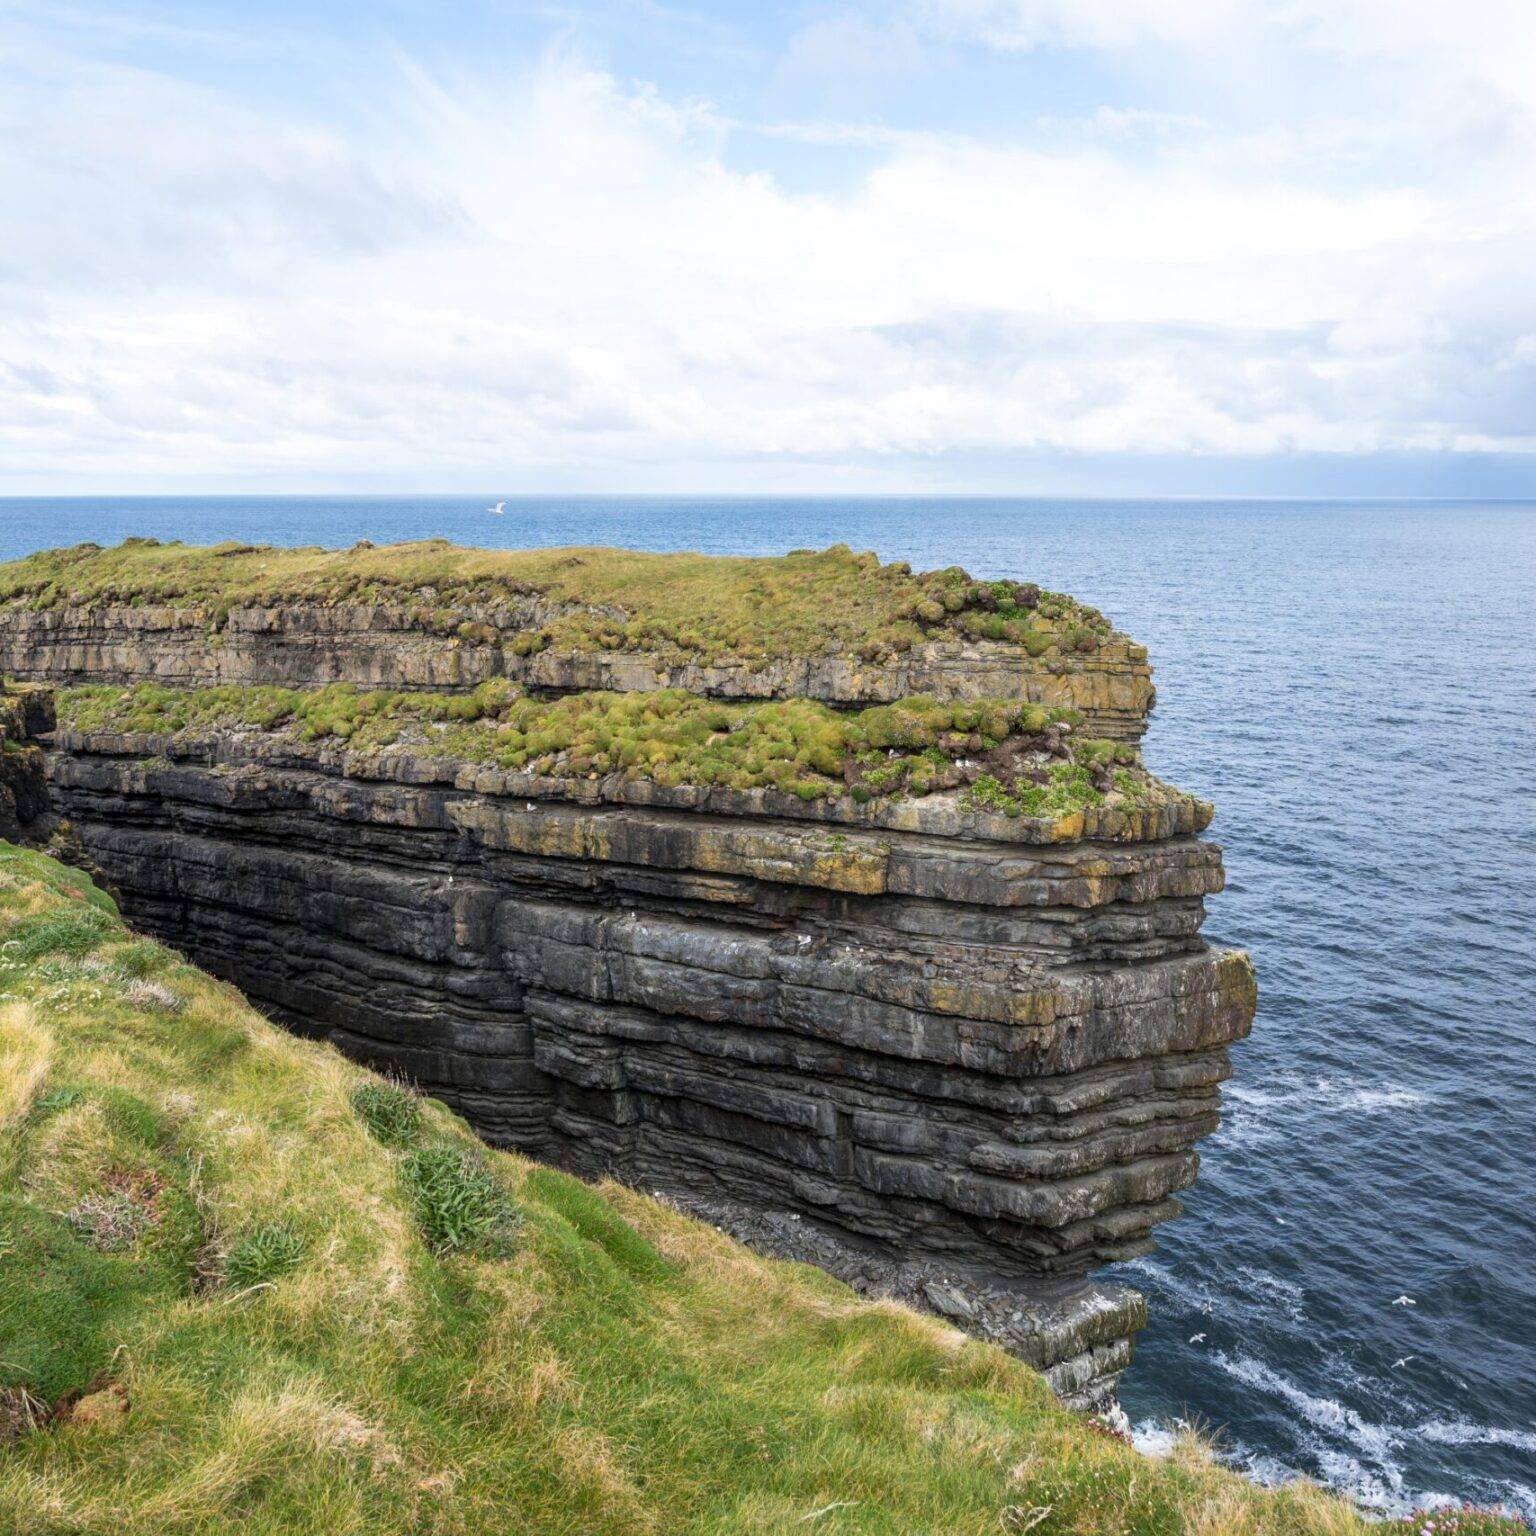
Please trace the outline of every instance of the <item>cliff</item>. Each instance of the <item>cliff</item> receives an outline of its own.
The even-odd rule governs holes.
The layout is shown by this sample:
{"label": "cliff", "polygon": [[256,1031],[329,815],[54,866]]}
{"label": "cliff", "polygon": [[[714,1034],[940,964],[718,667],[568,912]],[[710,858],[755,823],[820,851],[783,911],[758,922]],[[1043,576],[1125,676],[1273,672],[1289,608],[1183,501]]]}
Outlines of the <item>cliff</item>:
{"label": "cliff", "polygon": [[[921,577],[842,552],[758,562],[580,552],[494,557],[421,546],[285,565],[293,556],[135,548],[48,557],[68,578],[40,591],[26,561],[0,572],[0,654],[11,673],[65,683],[47,766],[54,798],[143,927],[183,948],[294,1025],[421,1083],[493,1141],[576,1170],[665,1191],[753,1242],[950,1316],[1044,1370],[1068,1402],[1104,1404],[1145,1313],[1135,1292],[1091,1281],[1093,1269],[1144,1252],[1197,1172],[1196,1142],[1215,1127],[1228,1044],[1249,1029],[1255,992],[1245,956],[1211,951],[1199,935],[1204,897],[1221,888],[1220,850],[1200,839],[1211,809],[1148,776],[1134,748],[1152,697],[1144,657],[1092,610],[1017,583],[974,583],[961,571]],[[354,602],[356,563],[398,575],[383,604]],[[978,614],[1037,638],[1031,646],[953,627]],[[211,609],[202,571],[220,561],[238,574]],[[362,694],[330,681],[346,669],[399,692]],[[921,677],[934,696],[870,705]],[[626,587],[628,560],[663,562]],[[802,687],[818,703],[767,697]]]}
{"label": "cliff", "polygon": [[[1213,1465],[1187,1436],[1170,1462],[1149,1462],[1100,1426],[1060,1409],[1029,1368],[933,1319],[859,1297],[811,1269],[763,1260],[674,1208],[614,1182],[592,1187],[508,1153],[479,1149],[463,1122],[317,1045],[276,1029],[226,986],[120,925],[110,901],[75,870],[0,844],[0,1530],[50,1536],[419,1536],[423,1531],[541,1536],[766,1536],[811,1530],[842,1536],[983,1536],[1135,1530],[1149,1536],[1417,1536],[1429,1517],[1374,1525],[1312,1486],[1260,1489]],[[1514,1525],[1486,1516],[1436,1513],[1433,1528],[1466,1536],[1514,1536]]]}

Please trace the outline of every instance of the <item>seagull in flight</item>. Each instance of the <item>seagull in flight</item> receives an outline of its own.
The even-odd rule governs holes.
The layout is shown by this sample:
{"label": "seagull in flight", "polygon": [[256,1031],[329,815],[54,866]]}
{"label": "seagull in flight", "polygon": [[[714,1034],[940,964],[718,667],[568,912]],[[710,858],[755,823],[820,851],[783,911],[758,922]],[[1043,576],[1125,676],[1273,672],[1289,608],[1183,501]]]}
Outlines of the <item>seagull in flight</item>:
{"label": "seagull in flight", "polygon": [[504,515],[506,503],[504,499],[485,509],[490,513],[496,515]]}
{"label": "seagull in flight", "polygon": [[1400,1294],[1391,1304],[1395,1306],[1406,1306],[1411,1307],[1416,1305],[1416,1301],[1405,1294]]}
{"label": "seagull in flight", "polygon": [[1405,1366],[1417,1356],[1407,1356],[1400,1358],[1392,1364],[1392,1369],[1396,1370]]}
{"label": "seagull in flight", "polygon": [[1206,1337],[1205,1332],[1200,1332],[1191,1335],[1188,1341],[1191,1344],[1199,1343],[1204,1341]]}

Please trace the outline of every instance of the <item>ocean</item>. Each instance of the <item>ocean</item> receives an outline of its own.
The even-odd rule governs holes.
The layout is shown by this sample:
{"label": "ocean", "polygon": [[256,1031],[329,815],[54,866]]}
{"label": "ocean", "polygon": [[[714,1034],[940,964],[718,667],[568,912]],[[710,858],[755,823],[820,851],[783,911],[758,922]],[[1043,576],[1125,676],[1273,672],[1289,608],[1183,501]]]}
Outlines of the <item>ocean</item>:
{"label": "ocean", "polygon": [[1144,750],[1153,770],[1216,803],[1229,887],[1210,902],[1209,937],[1251,950],[1261,986],[1254,1037],[1236,1049],[1221,1131],[1204,1144],[1203,1174],[1154,1254],[1121,1276],[1147,1292],[1152,1315],[1121,1397],[1144,1445],[1181,1419],[1215,1435],[1230,1461],[1263,1478],[1304,1471],[1385,1512],[1448,1500],[1506,1505],[1536,1522],[1536,503],[1190,501],[1186,502],[970,499],[528,498],[493,516],[477,498],[119,498],[0,500],[0,559],[87,539],[110,544],[125,536],[331,545],[437,536],[480,545],[602,544],[760,554],[843,542],[924,568],[959,563],[977,575],[1027,578],[1090,600],[1152,651],[1160,700]]}

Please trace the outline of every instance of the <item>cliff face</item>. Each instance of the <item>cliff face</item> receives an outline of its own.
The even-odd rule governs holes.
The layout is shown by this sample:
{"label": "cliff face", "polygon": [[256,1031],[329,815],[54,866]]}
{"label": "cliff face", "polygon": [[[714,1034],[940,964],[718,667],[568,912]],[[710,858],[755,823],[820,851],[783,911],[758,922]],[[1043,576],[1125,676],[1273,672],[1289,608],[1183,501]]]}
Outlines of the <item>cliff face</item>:
{"label": "cliff face", "polygon": [[[1145,1314],[1136,1293],[1090,1280],[1094,1268],[1142,1253],[1197,1172],[1196,1142],[1215,1128],[1228,1044],[1249,1029],[1255,994],[1246,956],[1211,951],[1199,934],[1205,896],[1221,888],[1220,850],[1199,838],[1210,809],[1186,797],[1105,801],[1051,820],[993,814],[952,794],[874,802],[519,771],[400,746],[380,752],[241,726],[162,733],[67,726],[54,733],[47,765],[54,798],[142,925],[183,948],[296,1026],[408,1075],[461,1111],[486,1137],[589,1174],[604,1171],[673,1196],[760,1245],[821,1264],[863,1288],[893,1291],[1008,1345],[1079,1404],[1105,1401]],[[0,666],[62,681],[331,680],[465,686],[515,653],[410,631],[404,606],[386,623],[333,608],[229,613],[211,638],[180,610],[0,611]],[[662,676],[704,692],[806,687],[842,702],[907,691],[920,676],[935,691],[1075,701],[1104,734],[1139,737],[1152,691],[1124,638],[1044,672],[1020,666],[1019,647],[952,641],[876,666],[837,656],[746,668],[601,654],[533,656],[557,687],[655,687]]]}

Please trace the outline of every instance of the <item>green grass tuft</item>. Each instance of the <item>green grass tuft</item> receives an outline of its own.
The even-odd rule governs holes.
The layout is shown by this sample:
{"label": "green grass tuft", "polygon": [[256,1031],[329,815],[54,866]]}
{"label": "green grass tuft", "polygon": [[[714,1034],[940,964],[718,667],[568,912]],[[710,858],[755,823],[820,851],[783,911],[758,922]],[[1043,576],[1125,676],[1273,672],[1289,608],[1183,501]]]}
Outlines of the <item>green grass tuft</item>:
{"label": "green grass tuft", "polygon": [[410,1195],[420,1231],[428,1245],[437,1253],[470,1252],[489,1257],[502,1257],[514,1251],[519,1218],[516,1209],[476,1152],[461,1147],[435,1146],[413,1150],[400,1161],[400,1177]]}
{"label": "green grass tuft", "polygon": [[5,959],[26,964],[51,954],[81,955],[95,949],[113,928],[112,919],[98,908],[86,904],[50,912],[18,925],[3,951]]}
{"label": "green grass tuft", "polygon": [[34,1102],[38,1112],[45,1115],[56,1113],[75,1107],[85,1102],[85,1094],[78,1088],[65,1086],[47,1090],[39,1094]]}
{"label": "green grass tuft", "polygon": [[385,1146],[400,1149],[415,1145],[420,1138],[422,1127],[421,1108],[415,1095],[402,1085],[388,1080],[377,1080],[360,1084],[349,1097],[353,1108],[372,1136]]}
{"label": "green grass tuft", "polygon": [[223,1277],[228,1287],[238,1291],[269,1284],[294,1270],[303,1259],[308,1245],[303,1237],[282,1223],[269,1223],[257,1226],[239,1235],[230,1246],[223,1265]]}

